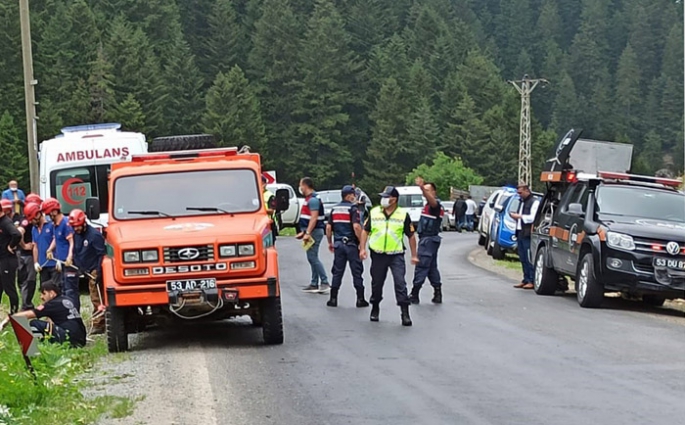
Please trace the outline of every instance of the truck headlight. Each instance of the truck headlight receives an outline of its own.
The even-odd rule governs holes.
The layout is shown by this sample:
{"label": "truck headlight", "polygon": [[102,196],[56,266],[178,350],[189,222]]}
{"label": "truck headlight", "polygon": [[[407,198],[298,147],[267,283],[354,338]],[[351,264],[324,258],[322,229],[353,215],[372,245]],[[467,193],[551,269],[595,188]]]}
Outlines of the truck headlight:
{"label": "truck headlight", "polygon": [[238,245],[238,255],[241,256],[251,256],[255,254],[255,248],[254,244],[242,244]]}
{"label": "truck headlight", "polygon": [[143,250],[142,253],[142,261],[145,262],[156,262],[159,260],[158,251],[156,250]]}
{"label": "truck headlight", "polygon": [[632,236],[620,233],[613,232],[609,231],[611,232],[607,232],[607,237],[606,241],[608,246],[613,248],[627,250],[635,250],[635,245]]}
{"label": "truck headlight", "polygon": [[124,263],[133,263],[140,262],[140,251],[124,251],[123,254],[123,259]]}
{"label": "truck headlight", "polygon": [[219,247],[219,253],[220,257],[232,257],[236,256],[236,246],[234,245],[223,245]]}

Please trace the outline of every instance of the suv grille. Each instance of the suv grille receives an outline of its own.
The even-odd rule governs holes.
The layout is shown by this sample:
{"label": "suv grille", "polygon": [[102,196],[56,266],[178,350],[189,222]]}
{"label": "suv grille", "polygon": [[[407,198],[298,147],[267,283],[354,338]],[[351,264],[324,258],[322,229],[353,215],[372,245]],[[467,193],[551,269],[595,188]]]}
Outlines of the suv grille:
{"label": "suv grille", "polygon": [[213,245],[201,245],[197,246],[164,247],[164,263],[170,263],[206,261],[212,261],[215,257]]}
{"label": "suv grille", "polygon": [[[659,240],[655,239],[637,238],[637,236],[634,240],[635,246],[637,251],[662,254],[666,254],[666,246],[669,241]],[[681,248],[682,250],[682,243]]]}

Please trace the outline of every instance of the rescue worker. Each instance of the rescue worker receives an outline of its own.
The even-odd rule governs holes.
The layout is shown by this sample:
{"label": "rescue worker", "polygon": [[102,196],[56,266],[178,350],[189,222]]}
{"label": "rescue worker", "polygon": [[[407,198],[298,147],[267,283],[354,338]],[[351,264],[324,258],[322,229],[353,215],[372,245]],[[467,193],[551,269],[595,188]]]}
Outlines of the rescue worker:
{"label": "rescue worker", "polygon": [[[7,293],[10,303],[10,310],[11,314],[17,313],[19,306],[19,300],[16,285],[16,279],[18,264],[17,255],[16,251],[22,238],[21,232],[15,226],[13,222],[5,212],[5,209],[0,209],[0,300],[1,302],[3,292]],[[12,206],[10,206],[10,213],[12,210]]]}
{"label": "rescue worker", "polygon": [[54,238],[54,231],[52,222],[47,221],[46,216],[42,213],[38,204],[28,203],[25,209],[26,218],[33,224],[32,234],[32,238],[34,242],[33,249],[34,270],[39,274],[40,282],[45,282],[49,280],[57,283],[59,278],[59,273],[57,269],[56,262],[47,258],[47,251],[51,244]]}
{"label": "rescue worker", "polygon": [[[15,314],[14,317],[25,317],[30,320],[32,331],[48,342],[61,343],[69,342],[72,347],[83,347],[86,343],[86,329],[79,312],[70,299],[61,295],[59,287],[51,281],[41,283],[41,298],[43,304],[35,308]],[[0,324],[1,330],[9,320],[8,318]],[[36,320],[47,317],[48,321]]]}
{"label": "rescue worker", "polygon": [[91,226],[86,223],[86,215],[81,209],[73,209],[69,215],[69,225],[74,231],[74,265],[82,272],[87,272],[94,277],[92,278],[85,276],[81,278],[87,280],[90,297],[93,307],[93,315],[92,334],[100,334],[105,332],[104,315],[94,316],[100,310],[102,303],[101,296],[102,292],[97,288],[101,287],[101,279],[102,273],[101,268],[102,260],[106,253],[104,237],[101,233]]}
{"label": "rescue worker", "polygon": [[416,240],[410,216],[405,210],[398,206],[399,193],[395,187],[387,186],[381,195],[381,206],[374,207],[371,211],[365,222],[360,245],[360,258],[363,260],[367,258],[366,244],[368,240],[372,264],[371,269],[372,287],[370,320],[374,322],[379,321],[380,310],[379,306],[382,299],[383,287],[389,269],[393,276],[396,301],[401,310],[401,320],[403,326],[413,326],[409,313],[409,300],[405,278],[406,268],[404,255],[405,249],[403,238],[405,234],[409,240],[412,264],[418,264],[419,260],[416,251]]}
{"label": "rescue worker", "polygon": [[416,266],[410,300],[412,304],[420,304],[419,293],[427,277],[433,288],[433,297],[432,302],[436,304],[442,303],[441,278],[438,268],[438,252],[441,242],[440,232],[444,210],[437,196],[435,184],[426,182],[420,177],[416,177],[415,184],[420,187],[427,202],[422,211],[417,230],[419,236],[418,251],[419,262]]}
{"label": "rescue worker", "polygon": [[[73,230],[68,224],[68,218],[62,213],[60,204],[58,200],[54,198],[48,198],[42,203],[41,210],[45,215],[50,216],[53,224],[53,228],[54,238],[46,253],[47,259],[51,260],[56,259],[56,268],[59,273],[58,279],[55,283],[62,285],[62,293],[67,297],[72,297],[76,306],[80,307],[78,288],[78,274],[69,267],[73,265]],[[63,268],[61,263],[67,267]]]}
{"label": "rescue worker", "polygon": [[301,178],[299,192],[306,197],[301,209],[300,222],[300,233],[295,237],[305,241],[314,240],[313,245],[306,251],[307,259],[310,265],[311,271],[311,280],[309,285],[303,289],[304,292],[325,294],[330,292],[330,287],[325,269],[319,258],[319,248],[325,232],[325,219],[324,206],[314,188],[313,180],[308,177]]}
{"label": "rescue worker", "polygon": [[275,200],[275,195],[266,187],[267,183],[267,179],[264,177],[262,177],[263,191],[263,201],[265,210],[272,221],[272,225],[271,226],[273,239],[275,244],[277,234],[279,230],[276,212],[274,208]]}
{"label": "rescue worker", "polygon": [[26,216],[26,211],[40,207],[32,202],[28,203],[28,195],[27,202],[24,208],[23,216],[14,214],[14,223],[22,235],[22,239],[20,242],[18,253],[18,280],[21,296],[22,305],[21,310],[28,310],[34,307],[32,302],[36,291],[36,271],[34,266],[33,253],[34,246],[33,241],[33,224]]}
{"label": "rescue worker", "polygon": [[349,185],[345,185],[341,191],[342,202],[332,207],[326,228],[326,234],[330,252],[334,253],[330,299],[326,305],[330,307],[338,307],[338,295],[347,263],[349,263],[357,296],[356,306],[359,308],[368,307],[369,303],[365,299],[365,291],[363,283],[363,264],[359,256],[359,241],[361,237],[362,230],[360,222],[360,216],[357,205],[355,205],[356,198],[355,189]]}

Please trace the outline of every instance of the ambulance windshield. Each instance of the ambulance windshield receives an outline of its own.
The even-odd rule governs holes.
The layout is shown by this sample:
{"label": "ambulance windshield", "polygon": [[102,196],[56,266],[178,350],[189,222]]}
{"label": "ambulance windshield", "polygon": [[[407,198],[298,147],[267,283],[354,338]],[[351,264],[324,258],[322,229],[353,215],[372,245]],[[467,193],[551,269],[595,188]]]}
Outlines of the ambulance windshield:
{"label": "ambulance windshield", "polygon": [[[114,217],[119,220],[155,218],[160,216],[140,214],[141,211],[163,211],[165,215],[176,217],[215,214],[219,211],[229,211],[237,214],[257,211],[261,206],[261,198],[258,187],[257,177],[254,171],[246,169],[231,169],[229,170],[204,170],[188,172],[181,172],[150,174],[120,177],[114,181],[114,205],[112,209]],[[217,211],[199,211],[188,207],[215,207]]]}

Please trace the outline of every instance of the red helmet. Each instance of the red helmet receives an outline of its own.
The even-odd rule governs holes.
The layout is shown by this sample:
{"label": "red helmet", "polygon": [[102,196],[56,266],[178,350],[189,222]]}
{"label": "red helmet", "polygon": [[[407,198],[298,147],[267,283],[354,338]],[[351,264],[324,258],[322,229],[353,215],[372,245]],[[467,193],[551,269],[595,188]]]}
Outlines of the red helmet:
{"label": "red helmet", "polygon": [[6,199],[2,199],[0,202],[0,205],[3,210],[10,210],[12,209],[14,204],[13,203],[11,200]]}
{"label": "red helmet", "polygon": [[36,203],[29,203],[25,206],[24,211],[24,213],[27,220],[31,221],[37,218],[37,217],[40,212],[40,205]]}
{"label": "red helmet", "polygon": [[69,226],[73,227],[82,226],[86,223],[86,216],[84,212],[82,210],[78,209],[74,209],[69,213],[68,222]]}
{"label": "red helmet", "polygon": [[25,201],[26,204],[33,203],[39,204],[39,206],[42,202],[42,200],[39,195],[38,195],[34,193],[31,193],[26,196]]}
{"label": "red helmet", "polygon": [[45,214],[49,214],[54,211],[61,210],[61,206],[58,200],[54,198],[47,198],[46,200],[42,202],[41,209],[41,211]]}

